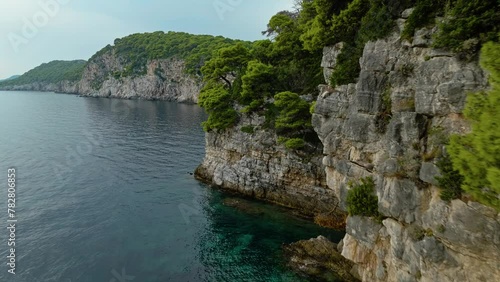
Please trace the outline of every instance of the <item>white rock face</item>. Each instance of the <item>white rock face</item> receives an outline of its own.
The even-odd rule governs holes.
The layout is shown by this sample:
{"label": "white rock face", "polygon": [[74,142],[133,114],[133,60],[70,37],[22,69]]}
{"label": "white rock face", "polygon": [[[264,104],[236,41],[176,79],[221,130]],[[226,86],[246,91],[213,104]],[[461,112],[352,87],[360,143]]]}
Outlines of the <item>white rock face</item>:
{"label": "white rock face", "polygon": [[78,94],[78,88],[79,90],[78,82],[66,81],[62,81],[58,83],[40,83],[40,82],[22,85],[6,86],[2,87],[2,90],[15,91],[28,91],[51,92],[61,93],[74,94]]}
{"label": "white rock face", "polygon": [[308,156],[300,155],[276,143],[277,138],[274,132],[265,130],[256,130],[252,135],[241,131],[242,125],[252,125],[258,128],[264,123],[264,117],[255,116],[249,117],[243,117],[235,128],[229,129],[219,133],[213,132],[206,133],[206,154],[203,162],[196,172],[198,178],[221,187],[242,193],[242,194],[262,199],[299,210],[304,214],[311,215],[333,211],[338,203],[332,190],[326,188],[324,169],[321,164],[321,151],[317,154]]}
{"label": "white rock face", "polygon": [[64,81],[57,83],[34,83],[25,85],[7,86],[1,89],[6,90],[31,91],[45,91],[62,93],[77,94],[82,96],[99,97],[108,97],[128,99],[165,100],[190,103],[197,103],[199,93],[202,87],[201,78],[186,73],[186,67],[184,61],[175,58],[158,60],[152,60],[147,62],[146,73],[142,75],[115,78],[113,74],[121,72],[126,68],[126,63],[122,63],[122,59],[114,55],[112,51],[109,51],[90,61],[84,70],[81,80],[72,82],[68,81]]}
{"label": "white rock face", "polygon": [[[365,281],[500,281],[500,215],[494,210],[471,201],[454,200],[450,203],[441,201],[434,177],[439,174],[433,155],[438,149],[442,150],[443,139],[450,133],[466,133],[470,128],[462,117],[467,93],[487,89],[487,77],[476,62],[467,63],[460,61],[452,54],[430,48],[430,34],[436,30],[423,29],[416,32],[416,40],[412,44],[401,40],[398,32],[385,39],[367,43],[360,61],[361,71],[358,83],[336,87],[322,86],[313,117],[313,124],[324,146],[324,163],[328,187],[333,190],[340,200],[340,206],[346,210],[347,181],[372,176],[376,182],[379,210],[386,218],[381,224],[369,218],[349,217],[347,224],[347,234],[343,240],[342,255],[358,265],[359,276]],[[330,56],[336,53],[338,46],[326,49],[324,61],[335,62]],[[325,72],[327,83],[334,65],[329,64]],[[390,116],[383,122],[383,113],[388,111],[387,100],[390,100]],[[398,26],[405,26],[401,18]]]}
{"label": "white rock face", "polygon": [[85,69],[81,80],[78,86],[78,93],[83,96],[125,98],[125,99],[136,98],[154,100],[168,100],[180,102],[186,102],[197,103],[198,96],[202,87],[201,78],[186,74],[186,67],[184,61],[175,58],[158,60],[152,60],[147,63],[147,72],[143,75],[116,78],[112,75],[116,72],[121,72],[127,67],[110,51],[104,54],[89,63]]}

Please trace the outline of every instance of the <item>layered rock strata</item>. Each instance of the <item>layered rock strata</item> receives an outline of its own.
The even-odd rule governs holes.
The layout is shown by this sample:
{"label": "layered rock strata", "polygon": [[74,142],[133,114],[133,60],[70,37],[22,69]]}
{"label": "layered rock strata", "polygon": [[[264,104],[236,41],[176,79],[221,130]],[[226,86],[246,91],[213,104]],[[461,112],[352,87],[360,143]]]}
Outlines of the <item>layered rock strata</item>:
{"label": "layered rock strata", "polygon": [[[296,209],[306,215],[332,212],[337,204],[334,191],[326,188],[325,173],[321,163],[321,148],[317,148],[319,154],[301,154],[287,149],[276,142],[277,137],[274,131],[260,129],[264,123],[265,117],[254,115],[243,117],[236,127],[220,132],[206,132],[206,154],[203,162],[196,171],[196,176],[203,181],[253,197]],[[256,127],[254,133],[245,133],[241,129],[243,125]]]}
{"label": "layered rock strata", "polygon": [[78,85],[78,93],[83,96],[100,97],[108,97],[130,99],[136,98],[152,100],[168,100],[172,101],[197,103],[197,99],[202,86],[201,79],[186,73],[186,67],[183,60],[173,58],[169,59],[156,60],[152,60],[147,63],[145,73],[141,75],[124,76],[120,74],[127,70],[127,64],[122,60],[114,55],[112,51],[107,52],[89,62],[85,69],[81,80]]}

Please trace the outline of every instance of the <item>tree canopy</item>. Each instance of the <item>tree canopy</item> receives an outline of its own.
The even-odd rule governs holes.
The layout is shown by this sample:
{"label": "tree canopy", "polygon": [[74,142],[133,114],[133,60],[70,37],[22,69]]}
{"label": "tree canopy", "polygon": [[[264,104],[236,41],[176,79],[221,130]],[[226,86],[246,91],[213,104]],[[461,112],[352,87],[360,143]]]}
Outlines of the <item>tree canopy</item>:
{"label": "tree canopy", "polygon": [[0,82],[0,86],[7,86],[31,84],[36,82],[49,83],[57,83],[63,81],[72,81],[72,82],[80,80],[86,63],[86,61],[80,60],[74,61],[52,61],[48,63],[45,63],[27,72],[21,76],[16,78]]}
{"label": "tree canopy", "polygon": [[156,59],[166,59],[175,57],[186,61],[187,70],[189,74],[201,75],[201,67],[211,58],[213,53],[222,48],[231,46],[237,43],[246,44],[251,44],[247,42],[229,39],[221,36],[201,35],[195,35],[182,32],[168,32],[158,31],[151,33],[139,33],[130,35],[123,38],[115,39],[113,46],[109,45],[105,47],[92,56],[89,62],[96,62],[99,57],[108,52],[114,52],[114,55],[120,58],[123,64],[127,66],[125,71],[120,75],[124,76],[143,75],[146,71],[146,64],[149,60]]}
{"label": "tree canopy", "polygon": [[500,44],[491,42],[484,45],[482,49],[481,64],[490,74],[491,91],[483,92],[469,95],[466,106],[465,113],[466,118],[471,122],[472,128],[472,132],[464,136],[452,136],[448,149],[454,166],[461,173],[464,178],[462,188],[481,202],[494,207],[500,211],[500,93]]}

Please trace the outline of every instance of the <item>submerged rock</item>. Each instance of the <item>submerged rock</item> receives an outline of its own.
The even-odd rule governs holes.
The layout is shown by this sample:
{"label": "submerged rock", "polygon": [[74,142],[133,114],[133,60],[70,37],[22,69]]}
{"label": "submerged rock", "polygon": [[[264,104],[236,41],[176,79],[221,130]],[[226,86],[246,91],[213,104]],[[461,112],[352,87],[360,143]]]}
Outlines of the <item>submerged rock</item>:
{"label": "submerged rock", "polygon": [[301,241],[290,244],[283,247],[288,263],[296,272],[313,280],[318,281],[344,281],[348,282],[353,281],[360,281],[350,272],[353,269],[354,263],[344,258],[337,250],[338,245],[334,243],[322,236],[308,240]]}

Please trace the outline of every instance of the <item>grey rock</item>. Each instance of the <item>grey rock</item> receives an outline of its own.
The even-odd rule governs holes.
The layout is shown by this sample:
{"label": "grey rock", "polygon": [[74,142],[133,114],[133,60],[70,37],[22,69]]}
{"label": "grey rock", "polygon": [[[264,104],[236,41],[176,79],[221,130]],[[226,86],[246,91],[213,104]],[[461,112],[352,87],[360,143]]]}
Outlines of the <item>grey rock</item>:
{"label": "grey rock", "polygon": [[422,240],[415,244],[416,248],[416,252],[421,255],[422,258],[432,263],[438,263],[443,261],[445,257],[445,249],[443,245],[434,237],[426,237]]}
{"label": "grey rock", "polygon": [[29,84],[23,85],[4,86],[1,90],[14,91],[29,91],[50,92],[70,94],[79,94],[79,82],[67,81],[62,81],[58,83],[47,83],[37,82]]}
{"label": "grey rock", "polygon": [[196,176],[203,181],[251,196],[296,209],[306,215],[312,215],[331,212],[338,204],[334,191],[326,187],[325,172],[321,165],[323,158],[320,147],[317,153],[307,157],[310,161],[304,161],[304,156],[300,156],[276,143],[277,137],[275,132],[260,129],[263,124],[254,124],[257,129],[254,134],[248,134],[241,131],[241,127],[252,122],[264,122],[264,120],[251,116],[244,116],[236,127],[219,132],[207,132],[206,137],[206,154],[203,162],[196,171]]}
{"label": "grey rock", "polygon": [[377,192],[379,199],[379,211],[385,215],[395,218],[402,222],[409,223],[413,223],[420,216],[419,212],[419,208],[421,204],[421,194],[413,181],[406,179],[386,178],[384,184]]}
{"label": "grey rock", "polygon": [[325,83],[329,84],[330,83],[330,79],[337,62],[337,58],[340,53],[341,53],[344,46],[344,43],[340,42],[342,43],[337,43],[336,45],[329,47],[325,47],[323,50],[323,58],[320,66],[324,68],[324,75]]}
{"label": "grey rock", "polygon": [[301,241],[284,246],[284,251],[290,266],[295,269],[301,274],[314,280],[329,281],[360,281],[355,277],[348,271],[353,267],[353,263],[342,257],[340,253],[337,252],[337,246],[326,238],[322,236],[318,236],[320,237]]}
{"label": "grey rock", "polygon": [[81,80],[78,84],[78,94],[83,96],[123,98],[127,99],[134,98],[153,100],[168,100],[182,102],[197,103],[197,98],[202,86],[201,78],[186,74],[186,68],[184,60],[174,59],[164,59],[152,60],[147,62],[146,71],[145,75],[115,78],[111,75],[115,72],[122,72],[126,67],[122,62],[121,58],[117,57],[110,51],[89,62],[85,69]]}
{"label": "grey rock", "polygon": [[436,177],[441,176],[440,170],[439,169],[435,164],[427,162],[423,162],[421,167],[419,175],[420,179],[425,182],[429,183],[433,185],[438,185],[438,180],[437,182]]}
{"label": "grey rock", "polygon": [[357,216],[349,216],[347,223],[348,228],[345,230],[348,234],[354,237],[358,240],[364,243],[368,246],[373,246],[376,242],[378,238],[379,234],[379,230],[383,227],[382,225],[369,218]]}
{"label": "grey rock", "polygon": [[408,8],[410,9],[405,9],[401,14],[401,18],[406,19],[408,19],[413,12],[415,8]]}
{"label": "grey rock", "polygon": [[[347,219],[346,235],[343,240],[342,255],[358,264],[354,268],[363,281],[459,281],[487,281],[500,280],[498,261],[500,254],[500,216],[498,212],[476,203],[457,200],[447,203],[440,200],[435,178],[440,170],[432,163],[422,161],[422,154],[442,146],[441,136],[428,134],[430,129],[443,128],[443,135],[469,133],[470,127],[461,115],[464,108],[467,93],[483,90],[488,87],[486,75],[476,61],[467,62],[459,61],[456,55],[447,51],[430,48],[436,28],[425,28],[417,30],[412,43],[401,39],[400,34],[412,10],[406,10],[398,21],[399,31],[383,39],[366,43],[360,62],[361,71],[357,83],[329,88],[325,87],[318,97],[312,123],[314,128],[323,144],[323,162],[326,172],[326,183],[340,201],[339,207],[346,209],[347,182],[369,176],[375,179],[379,212],[387,218],[382,227],[371,219],[352,217]],[[387,98],[390,93],[391,110],[384,109],[383,98]],[[380,126],[380,116],[385,116],[387,124]],[[324,60],[332,61],[327,54]],[[427,187],[424,183],[435,185]]]}
{"label": "grey rock", "polygon": [[427,47],[431,45],[432,43],[432,39],[433,29],[423,28],[418,30],[417,30],[414,35],[413,43],[413,47]]}

